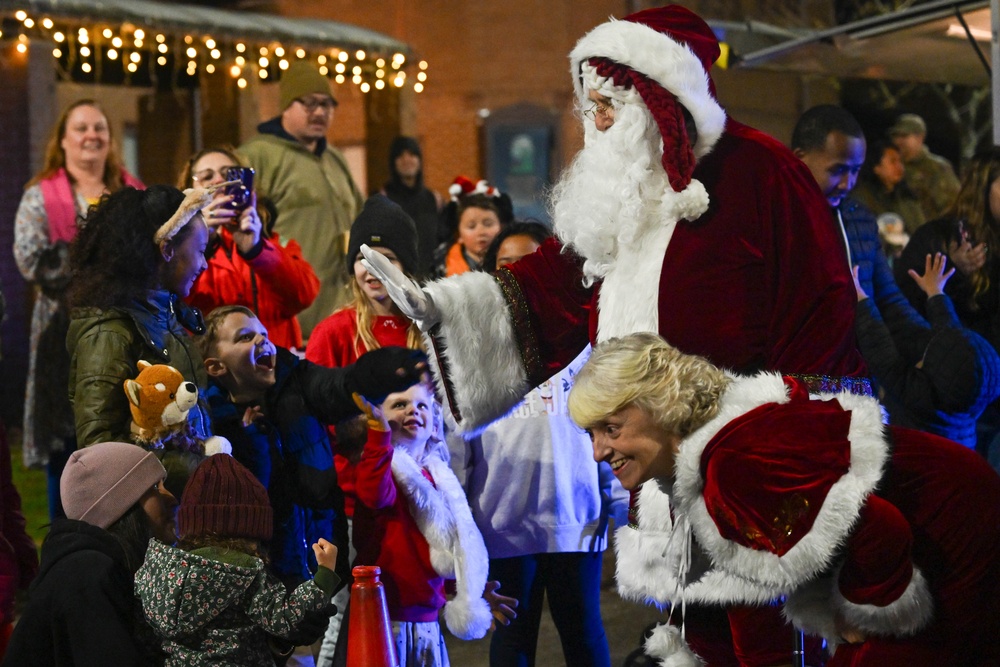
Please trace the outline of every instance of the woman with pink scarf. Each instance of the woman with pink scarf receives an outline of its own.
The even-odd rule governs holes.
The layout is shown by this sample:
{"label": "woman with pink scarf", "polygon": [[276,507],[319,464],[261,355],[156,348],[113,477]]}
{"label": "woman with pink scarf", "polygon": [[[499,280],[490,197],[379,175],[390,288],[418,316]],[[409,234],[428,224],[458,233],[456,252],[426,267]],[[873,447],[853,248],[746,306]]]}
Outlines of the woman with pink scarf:
{"label": "woman with pink scarf", "polygon": [[48,466],[49,476],[49,507],[52,518],[62,515],[58,483],[64,462],[76,446],[73,414],[68,397],[69,355],[66,348],[68,322],[65,289],[70,279],[68,267],[68,248],[89,208],[104,195],[128,186],[143,188],[142,183],[123,168],[113,148],[109,121],[96,101],[84,99],[73,103],[61,114],[47,145],[43,168],[28,182],[16,215],[14,255],[21,274],[36,289],[30,336],[30,354],[24,413],[23,456],[26,467]]}

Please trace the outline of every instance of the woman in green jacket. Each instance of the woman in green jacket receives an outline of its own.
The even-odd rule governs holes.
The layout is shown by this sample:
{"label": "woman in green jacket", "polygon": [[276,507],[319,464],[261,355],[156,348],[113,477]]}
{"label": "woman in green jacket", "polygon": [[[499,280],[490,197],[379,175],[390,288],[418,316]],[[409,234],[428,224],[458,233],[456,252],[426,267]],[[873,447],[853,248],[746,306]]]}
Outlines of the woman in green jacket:
{"label": "woman in green jacket", "polygon": [[[67,345],[71,355],[69,395],[73,406],[77,438],[81,447],[108,440],[131,441],[131,415],[123,384],[138,374],[137,361],[172,365],[189,381],[204,389],[206,377],[201,358],[190,334],[203,331],[202,314],[183,303],[195,279],[206,267],[204,253],[209,233],[199,211],[211,198],[196,190],[187,196],[172,186],[155,186],[144,191],[126,188],[104,198],[74,242],[70,260],[75,275],[69,292],[72,309]],[[194,437],[204,438],[210,434],[208,415],[198,406],[188,413]]]}

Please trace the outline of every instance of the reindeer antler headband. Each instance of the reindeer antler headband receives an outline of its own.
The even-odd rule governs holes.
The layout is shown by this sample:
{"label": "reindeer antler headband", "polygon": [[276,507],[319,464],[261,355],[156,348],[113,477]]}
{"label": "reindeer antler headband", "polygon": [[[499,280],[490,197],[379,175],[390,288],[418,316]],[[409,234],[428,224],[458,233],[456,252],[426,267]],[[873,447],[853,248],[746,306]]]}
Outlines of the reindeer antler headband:
{"label": "reindeer antler headband", "polygon": [[215,192],[220,188],[240,183],[239,179],[221,183],[205,188],[190,188],[183,191],[185,196],[175,213],[159,228],[154,236],[154,242],[158,244],[171,239],[199,212],[210,203]]}

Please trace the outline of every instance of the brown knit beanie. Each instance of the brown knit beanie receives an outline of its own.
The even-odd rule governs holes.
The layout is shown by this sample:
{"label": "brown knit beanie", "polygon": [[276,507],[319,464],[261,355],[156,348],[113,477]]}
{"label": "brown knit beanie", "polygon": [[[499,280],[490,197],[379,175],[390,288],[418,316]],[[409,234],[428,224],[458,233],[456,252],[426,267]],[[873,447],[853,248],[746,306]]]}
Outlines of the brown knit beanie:
{"label": "brown knit beanie", "polygon": [[339,104],[331,92],[329,80],[310,63],[305,61],[294,61],[281,75],[279,86],[279,107],[283,111],[289,107],[295,100],[311,94],[318,93],[329,96],[333,101],[335,105]]}
{"label": "brown knit beanie", "polygon": [[72,452],[60,478],[60,490],[63,507],[67,518],[81,521],[105,529],[117,521],[157,483],[166,478],[166,471],[155,455],[133,444],[117,442],[104,442]]}
{"label": "brown knit beanie", "polygon": [[266,489],[248,469],[227,454],[216,454],[203,461],[194,472],[186,484],[178,511],[178,533],[181,538],[186,538],[209,535],[225,538],[245,538],[265,541],[271,539],[273,527],[272,511]]}

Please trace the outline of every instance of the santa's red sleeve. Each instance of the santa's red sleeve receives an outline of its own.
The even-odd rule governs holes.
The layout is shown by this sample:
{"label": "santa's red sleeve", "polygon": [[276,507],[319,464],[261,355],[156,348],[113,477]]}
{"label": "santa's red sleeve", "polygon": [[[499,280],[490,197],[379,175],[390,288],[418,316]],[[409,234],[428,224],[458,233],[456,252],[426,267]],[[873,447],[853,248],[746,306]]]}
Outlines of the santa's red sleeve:
{"label": "santa's red sleeve", "polygon": [[570,363],[587,346],[592,290],[583,286],[579,260],[576,255],[565,251],[557,241],[549,239],[538,251],[499,271],[496,276],[473,271],[425,286],[442,316],[441,323],[431,330],[428,343],[431,364],[452,415],[461,430],[472,431],[503,415],[520,401],[528,391]]}

